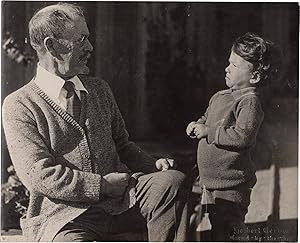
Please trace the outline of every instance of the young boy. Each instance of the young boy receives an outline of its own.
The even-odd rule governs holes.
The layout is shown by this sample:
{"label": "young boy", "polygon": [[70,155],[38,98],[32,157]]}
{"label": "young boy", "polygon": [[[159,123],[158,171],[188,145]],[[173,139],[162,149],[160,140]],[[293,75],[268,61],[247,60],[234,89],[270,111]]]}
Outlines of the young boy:
{"label": "young boy", "polygon": [[229,89],[217,92],[210,100],[209,105],[205,113],[199,120],[189,123],[186,129],[187,136],[199,139],[197,158],[201,185],[205,196],[202,200],[202,204],[213,204],[205,208],[209,214],[209,218],[212,228],[212,241],[232,241],[239,236],[237,232],[243,232],[245,215],[250,202],[251,189],[256,184],[255,168],[251,160],[250,152],[256,142],[256,137],[264,117],[258,91],[258,87],[266,85],[277,76],[280,60],[280,53],[273,43],[251,33],[248,33],[236,39],[232,47],[228,65],[225,70],[226,74],[225,80]]}

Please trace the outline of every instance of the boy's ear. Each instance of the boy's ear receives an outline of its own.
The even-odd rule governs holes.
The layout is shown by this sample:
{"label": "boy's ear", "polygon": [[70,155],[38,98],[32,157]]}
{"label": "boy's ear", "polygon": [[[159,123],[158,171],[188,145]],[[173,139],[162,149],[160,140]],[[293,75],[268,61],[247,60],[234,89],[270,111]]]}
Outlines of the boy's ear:
{"label": "boy's ear", "polygon": [[257,84],[260,80],[260,75],[258,71],[254,72],[253,73],[251,79],[248,81],[252,84]]}

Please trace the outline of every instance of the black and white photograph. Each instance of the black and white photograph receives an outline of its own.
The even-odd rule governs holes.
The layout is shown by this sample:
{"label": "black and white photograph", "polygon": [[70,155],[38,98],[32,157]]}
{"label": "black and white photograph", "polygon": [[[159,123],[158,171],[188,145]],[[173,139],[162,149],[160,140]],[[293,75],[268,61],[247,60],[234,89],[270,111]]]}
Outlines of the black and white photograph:
{"label": "black and white photograph", "polygon": [[298,242],[298,161],[299,49],[299,6],[298,2],[130,1],[1,1],[1,230],[0,241],[5,242],[148,242]]}

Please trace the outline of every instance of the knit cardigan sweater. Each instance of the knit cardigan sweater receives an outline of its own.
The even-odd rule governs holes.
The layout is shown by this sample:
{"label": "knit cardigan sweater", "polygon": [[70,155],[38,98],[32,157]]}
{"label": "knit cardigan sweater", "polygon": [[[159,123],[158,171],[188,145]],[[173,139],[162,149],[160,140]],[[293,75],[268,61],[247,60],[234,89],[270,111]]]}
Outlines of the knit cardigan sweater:
{"label": "knit cardigan sweater", "polygon": [[[107,198],[101,194],[101,186],[102,176],[112,172],[142,171],[148,173],[155,171],[155,160],[144,152],[132,142],[128,142],[128,135],[121,115],[111,91],[107,83],[94,78],[80,77],[88,93],[82,97],[82,105],[80,122],[75,121],[70,115],[57,105],[37,86],[33,80],[20,89],[6,97],[3,104],[3,124],[9,152],[16,171],[20,179],[30,192],[30,200],[26,218],[21,219],[21,226],[27,241],[51,241],[58,231],[66,224],[81,214],[93,204],[97,204],[105,210],[113,205],[117,206],[115,214],[119,212],[121,207],[125,211],[127,206],[122,205],[122,200]],[[114,214],[114,208],[109,208],[110,213]]]}
{"label": "knit cardigan sweater", "polygon": [[208,107],[204,115],[196,122],[210,126],[207,138],[199,140],[197,155],[198,165],[200,177],[200,184],[205,186],[209,189],[227,189],[232,188],[247,182],[251,183],[256,182],[255,169],[250,153],[256,142],[256,137],[264,117],[264,115],[256,88],[252,87],[233,91],[229,89],[217,92],[211,99]]}

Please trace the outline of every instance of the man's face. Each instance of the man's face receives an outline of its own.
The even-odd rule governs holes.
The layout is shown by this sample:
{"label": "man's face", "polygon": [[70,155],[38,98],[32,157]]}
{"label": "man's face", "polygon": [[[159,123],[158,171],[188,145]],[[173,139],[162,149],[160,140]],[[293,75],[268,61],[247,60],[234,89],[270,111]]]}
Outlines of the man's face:
{"label": "man's face", "polygon": [[89,69],[86,64],[88,59],[90,56],[93,49],[91,44],[88,39],[89,31],[86,23],[83,18],[78,18],[74,20],[74,25],[68,27],[64,33],[62,38],[58,39],[57,42],[56,48],[58,55],[57,62],[59,75],[62,77],[71,77],[75,76],[79,74],[89,74]]}
{"label": "man's face", "polygon": [[226,74],[225,81],[226,79],[226,84],[229,88],[234,89],[240,89],[248,87],[252,86],[251,85],[250,80],[252,77],[253,71],[252,73],[253,68],[253,64],[252,64],[241,57],[232,51],[229,60],[229,64],[226,68],[225,70]]}

